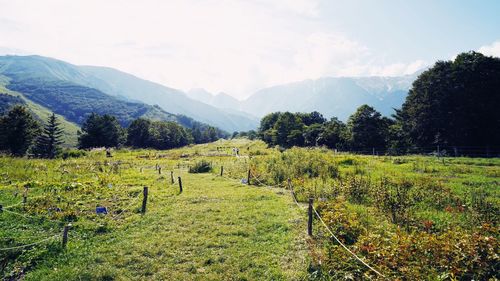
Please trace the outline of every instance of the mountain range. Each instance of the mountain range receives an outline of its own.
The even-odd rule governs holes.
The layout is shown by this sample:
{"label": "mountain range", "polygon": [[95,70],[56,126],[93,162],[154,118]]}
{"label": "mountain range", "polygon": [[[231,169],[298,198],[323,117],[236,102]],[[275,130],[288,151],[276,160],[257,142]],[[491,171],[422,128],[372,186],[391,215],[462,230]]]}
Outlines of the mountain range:
{"label": "mountain range", "polygon": [[229,132],[240,130],[247,130],[255,128],[259,121],[255,118],[251,119],[242,114],[240,115],[214,107],[190,98],[181,91],[148,81],[111,68],[92,66],[78,66],[54,59],[40,56],[1,56],[0,61],[0,74],[3,78],[5,87],[63,116],[69,121],[80,124],[88,112],[106,113],[115,115],[123,125],[127,125],[131,120],[140,117],[146,117],[154,119],[179,121],[182,125],[189,127],[192,119],[220,128]]}
{"label": "mountain range", "polygon": [[225,93],[212,94],[203,89],[193,89],[185,93],[179,90],[148,81],[118,70],[106,67],[90,66],[78,66],[60,60],[39,56],[0,56],[0,95],[0,112],[12,104],[23,103],[27,105],[42,118],[53,112],[59,115],[68,131],[72,131],[72,143],[76,141],[76,132],[88,114],[92,112],[115,115],[124,127],[133,119],[143,117],[155,120],[168,120],[175,121],[188,128],[196,124],[208,124],[230,132],[256,129],[262,116],[271,112],[280,111],[305,112],[318,111],[328,118],[335,116],[344,121],[363,103],[374,107],[384,115],[389,116],[394,112],[393,108],[399,108],[404,101],[412,83],[421,72],[399,77],[325,77],[314,80],[307,80],[268,87],[258,91],[245,100],[238,100]]}
{"label": "mountain range", "polygon": [[307,80],[274,86],[259,90],[248,98],[241,101],[233,98],[227,94],[221,93],[214,95],[202,89],[195,89],[188,92],[189,96],[215,107],[245,112],[253,116],[261,117],[271,112],[281,111],[304,112],[318,111],[328,118],[335,117],[345,121],[360,105],[365,104],[372,106],[384,115],[389,116],[394,113],[394,108],[398,108],[402,105],[413,82],[422,71],[409,75],[394,77],[382,77],[378,76],[364,77],[325,77],[314,80]]}

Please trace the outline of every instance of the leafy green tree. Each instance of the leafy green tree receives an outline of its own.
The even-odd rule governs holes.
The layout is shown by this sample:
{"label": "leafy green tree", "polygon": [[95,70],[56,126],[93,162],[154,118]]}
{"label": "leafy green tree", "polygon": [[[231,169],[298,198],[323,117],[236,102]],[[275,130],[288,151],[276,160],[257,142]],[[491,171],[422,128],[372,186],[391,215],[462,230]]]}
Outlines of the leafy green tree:
{"label": "leafy green tree", "polygon": [[273,137],[276,133],[275,129],[274,131],[274,126],[276,122],[282,113],[280,112],[275,112],[266,115],[262,118],[260,122],[259,133],[259,138],[260,138],[265,142],[270,145],[275,145],[277,144],[273,141]]}
{"label": "leafy green tree", "polygon": [[178,124],[174,122],[166,121],[156,121],[151,123],[149,134],[149,146],[158,149],[169,149],[184,146],[192,142],[193,141],[192,137],[187,130]]}
{"label": "leafy green tree", "polygon": [[127,130],[127,145],[137,148],[147,148],[150,144],[150,133],[151,121],[143,118],[139,118],[133,121],[132,121]]}
{"label": "leafy green tree", "polygon": [[116,117],[108,115],[99,115],[93,112],[84,122],[78,138],[80,148],[107,147],[117,147],[121,145],[125,142],[125,130],[120,125]]}
{"label": "leafy green tree", "polygon": [[41,135],[37,138],[35,147],[34,152],[38,155],[43,158],[54,159],[61,150],[61,145],[63,142],[61,139],[63,132],[57,119],[56,115],[53,113],[49,118],[46,125],[45,125]]}
{"label": "leafy green tree", "polygon": [[197,144],[204,143],[203,135],[202,134],[201,130],[199,126],[193,126],[193,127],[191,131],[194,142],[195,143]]}
{"label": "leafy green tree", "polygon": [[9,151],[13,156],[23,156],[33,143],[40,129],[40,125],[26,108],[22,106],[14,106],[12,109],[8,111],[6,115],[0,118],[0,149]]}
{"label": "leafy green tree", "polygon": [[[422,73],[414,83],[401,110],[397,114],[401,130],[408,134],[409,141],[418,149],[439,145],[445,146],[494,147],[500,145],[500,59],[486,56],[475,52],[459,54],[454,61],[439,61],[430,69]],[[467,150],[462,152],[467,155]]]}
{"label": "leafy green tree", "polygon": [[284,147],[300,146],[303,145],[303,139],[302,132],[304,125],[301,120],[298,116],[290,112],[286,112],[279,115],[274,125],[275,134],[272,137],[273,143],[277,144]]}
{"label": "leafy green tree", "polygon": [[249,140],[255,140],[258,136],[256,131],[255,130],[252,130],[248,131],[248,132],[247,136]]}
{"label": "leafy green tree", "polygon": [[318,137],[318,144],[327,146],[328,148],[335,149],[339,149],[344,147],[346,142],[347,130],[347,126],[341,121],[338,118],[334,117],[329,121],[324,124],[323,130]]}
{"label": "leafy green tree", "polygon": [[316,111],[314,111],[310,113],[298,113],[298,118],[299,116],[304,124],[304,125],[309,126],[315,124],[322,124],[326,122],[327,121],[323,116],[322,114]]}
{"label": "leafy green tree", "polygon": [[215,128],[211,126],[210,126],[203,132],[203,136],[204,142],[212,142],[218,140],[219,138],[217,134],[217,132]]}
{"label": "leafy green tree", "polygon": [[348,140],[352,149],[358,151],[367,151],[373,148],[380,149],[385,149],[387,141],[388,129],[391,122],[388,118],[383,117],[380,113],[373,108],[367,105],[363,105],[358,108],[356,112],[350,116],[347,124],[348,130]]}
{"label": "leafy green tree", "polygon": [[317,146],[320,136],[323,132],[325,127],[321,124],[317,123],[314,123],[309,126],[305,127],[303,134],[304,142],[305,146]]}

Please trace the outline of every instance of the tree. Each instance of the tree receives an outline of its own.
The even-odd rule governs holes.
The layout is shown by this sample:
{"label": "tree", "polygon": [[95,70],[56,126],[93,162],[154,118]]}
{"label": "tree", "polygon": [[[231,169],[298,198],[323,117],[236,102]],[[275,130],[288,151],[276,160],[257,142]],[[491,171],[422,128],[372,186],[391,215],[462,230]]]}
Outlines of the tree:
{"label": "tree", "polygon": [[211,126],[210,126],[203,132],[203,136],[204,142],[211,142],[215,141],[219,139],[217,132],[215,128]]}
{"label": "tree", "polygon": [[328,148],[335,149],[339,149],[344,147],[346,143],[347,129],[346,125],[336,117],[332,117],[331,120],[325,123],[323,130],[318,137],[318,144],[327,146]]}
{"label": "tree", "polygon": [[304,124],[304,125],[309,126],[315,124],[322,124],[326,122],[327,121],[323,116],[322,114],[316,111],[314,111],[310,113],[299,113],[298,115],[301,119]]}
{"label": "tree", "polygon": [[60,124],[57,119],[54,113],[49,117],[46,125],[45,125],[41,135],[37,138],[36,145],[34,151],[36,154],[43,158],[47,158],[51,159],[55,158],[61,149],[60,145],[64,142],[61,139],[63,132],[64,131],[60,128]]}
{"label": "tree", "polygon": [[247,136],[249,140],[255,140],[257,137],[257,132],[254,130],[250,130],[249,132],[248,130]]}
{"label": "tree", "polygon": [[79,133],[79,137],[78,139],[80,148],[107,147],[117,147],[123,144],[125,140],[125,130],[120,125],[116,117],[108,115],[99,115],[93,112],[85,121],[82,126],[82,130]]}
{"label": "tree", "polygon": [[187,132],[185,128],[174,122],[166,121],[156,121],[152,122],[149,130],[149,146],[158,149],[169,149],[184,146],[190,143],[192,143],[193,139],[191,135]]}
{"label": "tree", "polygon": [[265,115],[260,121],[259,134],[258,132],[259,138],[260,138],[269,145],[275,145],[277,144],[273,141],[273,137],[275,134],[274,126],[276,122],[281,115],[283,113],[279,112],[276,112]]}
{"label": "tree", "polygon": [[322,133],[324,129],[323,125],[318,123],[314,123],[309,126],[306,127],[303,133],[304,143],[307,146],[317,146],[319,138]]}
{"label": "tree", "polygon": [[139,118],[133,121],[132,121],[127,130],[127,144],[133,147],[138,148],[147,148],[150,144],[150,133],[151,121],[143,118]]}
{"label": "tree", "polygon": [[[481,147],[485,149],[500,145],[500,97],[500,59],[486,56],[475,52],[459,54],[454,61],[439,61],[431,68],[421,74],[413,84],[401,110],[397,113],[401,130],[407,134],[410,142],[418,149],[422,150],[426,147],[439,145],[444,146],[468,146]],[[462,152],[467,155],[467,150]]]}
{"label": "tree", "polygon": [[387,141],[388,129],[391,122],[388,118],[382,117],[380,113],[373,108],[367,105],[363,105],[358,108],[356,112],[350,116],[347,124],[348,130],[348,140],[352,149],[358,151],[370,151],[374,148],[379,149],[385,149]]}
{"label": "tree", "polygon": [[24,106],[15,106],[10,110],[8,111],[6,115],[0,118],[0,148],[3,150],[8,150],[13,156],[23,156],[33,143],[36,136],[40,129],[39,123],[35,120],[30,112]]}
{"label": "tree", "polygon": [[304,126],[301,119],[296,115],[290,112],[286,112],[279,115],[274,125],[275,134],[272,137],[272,142],[276,144],[285,147],[299,146],[303,145],[303,140],[302,131]]}
{"label": "tree", "polygon": [[201,130],[199,126],[193,126],[192,130],[191,131],[192,136],[194,141],[194,143],[199,144],[204,142],[203,137]]}

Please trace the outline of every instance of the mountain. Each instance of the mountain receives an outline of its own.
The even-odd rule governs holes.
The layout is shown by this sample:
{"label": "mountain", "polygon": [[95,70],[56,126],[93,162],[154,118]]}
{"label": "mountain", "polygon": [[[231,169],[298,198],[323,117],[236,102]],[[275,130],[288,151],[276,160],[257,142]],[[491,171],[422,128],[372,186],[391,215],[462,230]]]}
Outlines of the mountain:
{"label": "mountain", "polygon": [[389,116],[394,113],[393,108],[398,108],[402,105],[413,82],[421,72],[415,74],[398,77],[326,77],[315,80],[308,80],[270,87],[258,91],[241,103],[239,109],[260,117],[271,112],[280,111],[305,112],[318,111],[328,118],[335,116],[342,120],[346,120],[361,104],[367,104],[374,107],[384,115]]}
{"label": "mountain", "polygon": [[203,102],[189,98],[186,94],[181,91],[148,81],[120,71],[110,68],[90,66],[82,66],[77,68],[85,73],[87,85],[94,87],[108,94],[153,105],[158,104],[162,109],[175,114],[183,114],[195,119],[223,129],[231,132],[254,129],[258,126],[258,120],[249,118],[244,114],[242,114],[237,111],[226,111]]}
{"label": "mountain", "polygon": [[160,85],[111,68],[91,66],[77,66],[55,59],[38,56],[2,56],[0,60],[0,73],[9,78],[9,83],[7,87],[11,90],[21,92],[27,97],[65,116],[70,120],[80,124],[85,113],[91,111],[116,115],[123,125],[138,117],[147,116],[155,119],[180,121],[176,115],[183,115],[228,131],[235,131],[252,129],[257,126],[258,120],[248,118],[245,114],[240,114],[236,111],[232,112],[227,112],[201,102],[191,99],[181,91]]}
{"label": "mountain", "polygon": [[185,115],[169,113],[157,105],[150,105],[138,100],[133,100],[124,94],[117,94],[114,81],[106,82],[106,76],[99,78],[93,73],[89,73],[86,67],[80,67],[54,59],[37,56],[0,56],[0,114],[6,110],[14,104],[23,104],[29,107],[38,119],[44,121],[53,112],[59,116],[66,134],[65,139],[66,144],[72,146],[76,144],[78,125],[82,124],[88,115],[93,112],[100,114],[110,114],[116,116],[121,125],[126,126],[134,119],[141,117],[157,120],[174,121],[190,129],[195,125],[202,128],[208,126]]}
{"label": "mountain", "polygon": [[240,107],[240,101],[227,94],[222,92],[215,95],[203,89],[199,88],[188,90],[187,95],[191,98],[197,100],[220,109],[228,109],[237,112]]}

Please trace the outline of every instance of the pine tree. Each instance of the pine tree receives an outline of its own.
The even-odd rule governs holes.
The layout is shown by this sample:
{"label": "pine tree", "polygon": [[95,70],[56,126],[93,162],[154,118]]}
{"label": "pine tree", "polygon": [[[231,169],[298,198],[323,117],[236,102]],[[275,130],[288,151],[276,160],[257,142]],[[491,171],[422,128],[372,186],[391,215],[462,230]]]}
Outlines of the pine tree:
{"label": "pine tree", "polygon": [[14,106],[6,115],[0,118],[0,149],[9,151],[13,156],[23,156],[31,145],[32,145],[39,128],[38,122],[34,119],[32,115],[28,110],[28,109],[22,106]]}
{"label": "pine tree", "polygon": [[54,113],[49,118],[47,123],[44,128],[42,133],[37,139],[35,150],[36,153],[40,155],[40,157],[52,159],[56,157],[57,154],[60,150],[60,145],[64,142],[62,142],[61,138],[63,131],[60,127],[60,123],[59,123]]}

